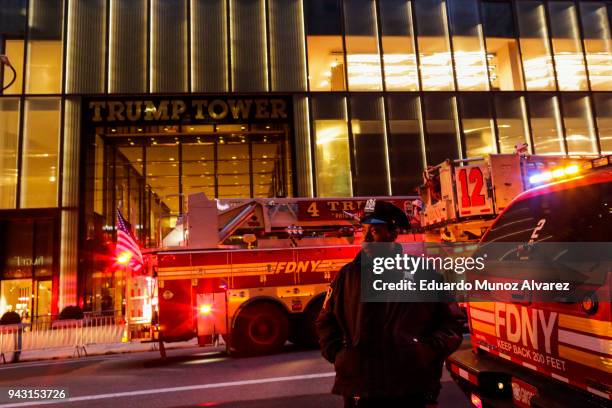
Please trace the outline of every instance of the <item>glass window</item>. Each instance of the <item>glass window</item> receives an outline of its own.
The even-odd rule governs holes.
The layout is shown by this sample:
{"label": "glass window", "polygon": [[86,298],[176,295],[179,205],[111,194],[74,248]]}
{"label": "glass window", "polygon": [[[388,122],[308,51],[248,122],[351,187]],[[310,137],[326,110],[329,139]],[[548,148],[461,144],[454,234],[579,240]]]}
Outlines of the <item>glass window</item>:
{"label": "glass window", "polygon": [[333,197],[352,196],[352,187],[348,135],[346,98],[329,95],[313,96],[312,103],[316,149],[315,153],[316,187],[318,197]]}
{"label": "glass window", "polygon": [[529,144],[529,129],[526,117],[526,108],[523,96],[513,95],[503,95],[497,94],[495,97],[495,104],[500,153],[515,153],[517,145],[525,143]]}
{"label": "glass window", "polygon": [[351,128],[353,136],[353,157],[355,169],[353,180],[353,194],[357,196],[390,195],[390,183],[388,171],[389,166],[382,97],[368,95],[354,95],[351,99]]}
{"label": "glass window", "polygon": [[269,0],[270,32],[270,54],[272,91],[306,91],[305,52],[303,11],[301,0]]}
{"label": "glass window", "polygon": [[592,154],[597,153],[597,148],[595,131],[589,97],[583,94],[575,94],[562,94],[563,118],[566,136],[568,154]]}
{"label": "glass window", "polygon": [[179,171],[178,144],[158,144],[152,141],[152,144],[146,147],[145,158],[146,156],[146,189],[150,196],[150,214],[152,234],[152,239],[162,239],[175,227],[178,214],[181,208],[181,202],[182,198],[179,194]]}
{"label": "glass window", "polygon": [[457,78],[458,88],[461,90],[488,90],[489,86],[487,74],[487,64],[483,41],[482,26],[480,22],[478,6],[477,0],[453,0],[449,2],[451,26],[455,67]]}
{"label": "glass window", "polygon": [[555,89],[554,74],[546,24],[546,15],[543,3],[539,1],[521,1],[516,3],[518,21],[520,36],[520,42],[527,89],[530,90],[551,90]]}
{"label": "glass window", "polygon": [[231,6],[230,12],[232,41],[231,46],[233,91],[268,91],[267,54],[265,4],[264,0],[230,0]]}
{"label": "glass window", "polygon": [[53,207],[57,206],[57,190],[59,173],[58,166],[60,116],[60,103],[59,99],[34,98],[26,100],[25,107],[25,119],[22,161],[21,188],[20,206],[24,208]]}
{"label": "glass window", "polygon": [[516,39],[516,31],[514,21],[512,6],[510,2],[483,2],[483,14],[490,82],[493,90],[521,90],[525,87],[523,85],[522,68],[520,62],[520,55],[518,43]]}
{"label": "glass window", "polygon": [[601,152],[603,154],[612,154],[612,94],[595,93],[593,96],[595,107]]}
{"label": "glass window", "polygon": [[4,44],[4,52],[15,71],[15,75],[8,67],[1,67],[4,73],[3,77],[4,79],[3,86],[7,85],[12,81],[14,82],[2,93],[7,94],[22,94],[23,78],[24,42],[22,39],[7,39]]}
{"label": "glass window", "polygon": [[227,68],[228,70],[226,0],[192,0],[191,7],[191,47],[192,91],[197,92],[226,92],[228,88]]}
{"label": "glass window", "polygon": [[379,0],[383,58],[383,67],[386,89],[392,91],[411,91],[418,90],[418,74],[417,69],[412,18],[412,8],[410,0]]}
{"label": "glass window", "polygon": [[415,96],[391,94],[386,99],[389,118],[389,131],[388,144],[392,191],[392,195],[408,195],[413,194],[422,181],[422,173],[424,166],[423,136],[421,130],[421,112],[419,98]]}
{"label": "glass window", "polygon": [[490,106],[488,94],[465,94],[460,96],[460,108],[463,131],[466,150],[465,157],[477,157],[486,155],[492,153],[496,153],[497,149],[495,143],[493,121]]}
{"label": "glass window", "polygon": [[151,92],[187,92],[187,13],[185,0],[152,0],[151,5],[152,32],[151,37]]}
{"label": "glass window", "polygon": [[419,0],[415,4],[420,66],[423,90],[454,90],[454,85],[450,49],[450,45],[445,1],[441,0]]}
{"label": "glass window", "polygon": [[19,110],[20,104],[18,99],[1,98],[0,101],[0,196],[0,209],[8,209],[15,208],[16,189],[17,179],[17,160],[19,125]]}
{"label": "glass window", "polygon": [[[251,153],[248,145],[238,142],[229,142],[218,145],[218,172],[217,176],[218,180],[218,190],[219,198],[240,198],[251,197],[251,190],[249,164],[251,157]],[[266,167],[266,174],[272,174],[275,165],[270,161]]]}
{"label": "glass window", "polygon": [[204,192],[209,199],[215,198],[215,148],[214,143],[206,142],[200,142],[192,144],[182,144],[182,190],[186,198],[192,193]]}
{"label": "glass window", "polygon": [[587,90],[587,84],[583,53],[575,7],[573,2],[563,1],[548,2],[549,13],[551,26],[550,25],[553,46],[555,66],[557,74],[557,78],[560,90]]}
{"label": "glass window", "polygon": [[579,2],[584,38],[584,45],[592,90],[612,90],[612,45],[609,13],[604,2],[593,2],[581,1]]}
{"label": "glass window", "polygon": [[32,279],[13,279],[1,281],[0,292],[0,312],[4,313],[10,311],[18,313],[21,317],[23,322],[28,322],[31,317],[32,297]]}
{"label": "glass window", "polygon": [[109,38],[109,93],[145,93],[147,89],[147,34],[148,30],[147,21],[147,0],[114,0],[109,3],[111,16]]}
{"label": "glass window", "polygon": [[533,153],[538,154],[564,154],[565,152],[562,135],[562,128],[557,97],[553,95],[543,94],[531,94],[528,96],[530,119],[534,146],[533,147]]}
{"label": "glass window", "polygon": [[22,90],[22,84],[24,56],[24,44],[26,21],[26,0],[14,0],[9,2],[5,1],[0,3],[0,54],[4,54],[8,57],[11,64],[18,74],[14,76],[11,70],[1,65],[0,66],[0,79],[4,79],[3,83],[5,87],[14,78],[13,84],[1,93],[8,94],[20,94]]}
{"label": "glass window", "polygon": [[424,101],[425,105],[426,155],[428,165],[437,165],[447,159],[456,159],[460,157],[457,116],[456,102],[455,98],[444,95],[429,94],[425,96]]}
{"label": "glass window", "polygon": [[382,90],[381,68],[378,42],[376,18],[376,9],[374,0],[344,0],[344,12],[345,18],[347,65],[349,90],[355,91],[376,90]]}
{"label": "glass window", "polygon": [[346,90],[346,83],[344,69],[344,53],[342,37],[341,7],[340,0],[309,0],[304,2],[306,19],[309,83],[311,91],[339,91]]}
{"label": "glass window", "polygon": [[62,63],[63,0],[30,0],[28,54],[26,92],[35,94],[56,93],[61,93]]}

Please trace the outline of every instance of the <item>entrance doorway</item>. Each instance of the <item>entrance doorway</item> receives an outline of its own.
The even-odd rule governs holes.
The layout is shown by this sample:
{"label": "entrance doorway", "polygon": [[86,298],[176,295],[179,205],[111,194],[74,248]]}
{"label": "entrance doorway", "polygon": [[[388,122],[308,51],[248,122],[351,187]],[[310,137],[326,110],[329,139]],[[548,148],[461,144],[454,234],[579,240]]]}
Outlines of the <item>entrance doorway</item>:
{"label": "entrance doorway", "polygon": [[291,187],[288,126],[280,124],[260,125],[213,125],[126,127],[100,127],[96,129],[88,156],[89,181],[86,187],[87,197],[91,203],[91,217],[99,219],[91,223],[95,230],[98,223],[102,230],[111,230],[115,223],[116,209],[120,208],[123,216],[131,225],[141,243],[149,248],[159,246],[163,237],[175,227],[177,220],[186,210],[187,197],[192,194],[203,192],[207,197],[224,199],[289,196]]}

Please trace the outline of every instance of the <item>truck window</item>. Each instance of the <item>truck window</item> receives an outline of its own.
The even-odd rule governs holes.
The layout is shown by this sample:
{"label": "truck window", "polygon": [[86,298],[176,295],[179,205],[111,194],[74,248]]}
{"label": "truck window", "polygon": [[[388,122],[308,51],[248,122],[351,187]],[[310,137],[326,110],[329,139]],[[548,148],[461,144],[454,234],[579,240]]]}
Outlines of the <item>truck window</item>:
{"label": "truck window", "polygon": [[483,238],[482,243],[501,242],[529,242],[535,229],[541,224],[537,239],[533,242],[605,242],[610,240],[612,227],[612,183],[601,183],[577,188],[548,193],[526,199],[516,203],[502,215]]}

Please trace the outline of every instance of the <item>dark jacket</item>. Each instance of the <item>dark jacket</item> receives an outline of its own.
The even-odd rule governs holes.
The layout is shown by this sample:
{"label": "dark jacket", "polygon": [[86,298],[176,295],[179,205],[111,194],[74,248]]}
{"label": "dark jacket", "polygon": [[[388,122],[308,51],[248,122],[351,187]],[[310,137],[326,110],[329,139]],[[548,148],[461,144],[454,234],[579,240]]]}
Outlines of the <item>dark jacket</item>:
{"label": "dark jacket", "polygon": [[[328,361],[334,364],[336,375],[332,392],[344,396],[407,396],[416,394],[425,395],[434,401],[439,393],[443,362],[462,343],[462,329],[465,317],[456,303],[430,302],[391,302],[383,303],[361,302],[361,251],[354,260],[342,268],[332,282],[322,310],[316,323],[322,354]],[[420,279],[417,272],[414,279]]]}

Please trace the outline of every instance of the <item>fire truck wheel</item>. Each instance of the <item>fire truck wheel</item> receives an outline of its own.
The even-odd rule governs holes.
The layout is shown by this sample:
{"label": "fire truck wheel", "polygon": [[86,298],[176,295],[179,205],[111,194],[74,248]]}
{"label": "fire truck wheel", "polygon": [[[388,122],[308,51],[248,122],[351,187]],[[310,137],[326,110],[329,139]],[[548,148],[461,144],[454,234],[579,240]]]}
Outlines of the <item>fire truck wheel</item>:
{"label": "fire truck wheel", "polygon": [[300,326],[298,330],[299,335],[294,337],[294,343],[304,347],[313,348],[318,347],[318,336],[315,325],[316,320],[320,313],[323,303],[323,298],[315,300],[310,304],[300,320]]}
{"label": "fire truck wheel", "polygon": [[279,351],[288,339],[289,325],[286,313],[277,306],[271,303],[261,302],[246,307],[239,314],[236,319],[232,336],[232,347],[238,355],[249,355],[266,354]]}

